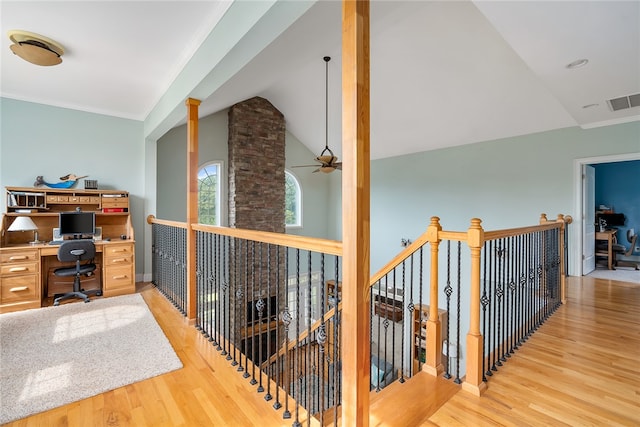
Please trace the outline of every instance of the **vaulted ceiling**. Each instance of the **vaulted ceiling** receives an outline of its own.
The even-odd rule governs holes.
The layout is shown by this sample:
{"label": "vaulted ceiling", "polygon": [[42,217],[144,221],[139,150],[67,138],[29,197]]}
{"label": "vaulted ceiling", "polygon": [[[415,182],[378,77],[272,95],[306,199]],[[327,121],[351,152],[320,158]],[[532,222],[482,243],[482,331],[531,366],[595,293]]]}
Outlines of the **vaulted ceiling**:
{"label": "vaulted ceiling", "polygon": [[[640,93],[640,1],[371,1],[371,154],[374,159],[574,126],[586,128],[640,120],[640,106],[613,112],[607,100]],[[2,33],[0,92],[5,97],[150,122],[154,111],[165,102],[163,94],[180,79],[190,78],[189,71],[212,38],[223,42],[231,28],[225,20],[234,6],[232,1],[1,1],[0,6]],[[341,1],[309,2],[303,13],[286,15],[291,22],[280,23],[284,31],[270,36],[259,20],[246,31],[254,39],[272,37],[236,70],[216,69],[218,81],[206,95],[201,106],[201,115],[211,114],[244,99],[259,95],[271,101],[285,116],[288,129],[314,152],[321,152],[325,142],[325,54],[333,57],[329,65],[329,146],[340,155]],[[49,67],[34,66],[12,54],[6,32],[15,28],[42,34],[62,44],[66,51],[61,65]],[[241,1],[246,5],[265,9],[264,16],[276,14],[277,3]],[[219,62],[241,55],[249,37],[243,37]],[[568,63],[587,58],[588,64],[571,70]],[[181,112],[169,125],[181,124],[184,116]],[[204,76],[191,76],[193,80],[204,81]]]}

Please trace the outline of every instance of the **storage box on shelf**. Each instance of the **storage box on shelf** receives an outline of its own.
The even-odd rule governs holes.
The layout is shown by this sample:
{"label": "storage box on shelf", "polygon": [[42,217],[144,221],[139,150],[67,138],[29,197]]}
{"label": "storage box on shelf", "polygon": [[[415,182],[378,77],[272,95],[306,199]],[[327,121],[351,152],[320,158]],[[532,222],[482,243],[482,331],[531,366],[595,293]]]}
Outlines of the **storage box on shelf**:
{"label": "storage box on shelf", "polygon": [[[97,249],[96,261],[102,265],[101,273],[97,274],[102,285],[104,297],[135,292],[135,271],[134,234],[129,211],[129,193],[120,190],[71,189],[33,188],[25,187],[6,187],[7,212],[1,217],[0,254],[2,258],[2,265],[0,303],[0,312],[40,307],[49,281],[49,271],[61,265],[56,256],[58,246],[46,244],[53,239],[53,229],[58,227],[59,212],[79,210],[96,214],[95,225],[102,228],[102,241],[96,241]],[[18,216],[29,216],[38,228],[38,237],[43,244],[29,246],[34,237],[33,232],[7,232],[8,228]],[[65,285],[58,281],[53,284],[55,289],[62,289]]]}

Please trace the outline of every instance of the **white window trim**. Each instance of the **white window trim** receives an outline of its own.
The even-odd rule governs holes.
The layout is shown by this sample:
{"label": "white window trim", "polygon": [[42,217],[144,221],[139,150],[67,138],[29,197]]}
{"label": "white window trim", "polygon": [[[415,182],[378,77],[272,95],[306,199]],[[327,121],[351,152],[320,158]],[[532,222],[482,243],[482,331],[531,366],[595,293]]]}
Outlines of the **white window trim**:
{"label": "white window trim", "polygon": [[302,200],[303,202],[302,187],[299,178],[292,172],[286,169],[285,170],[285,177],[287,174],[292,177],[297,189],[296,212],[296,220],[297,220],[295,224],[285,224],[285,228],[290,229],[295,229],[303,227],[302,222]]}
{"label": "white window trim", "polygon": [[216,215],[216,226],[220,226],[222,223],[221,211],[221,207],[223,202],[222,183],[223,178],[222,174],[223,168],[223,162],[218,160],[212,160],[204,163],[198,167],[198,175],[200,170],[208,166],[213,165],[217,166],[218,175],[216,193],[217,199],[215,217]]}

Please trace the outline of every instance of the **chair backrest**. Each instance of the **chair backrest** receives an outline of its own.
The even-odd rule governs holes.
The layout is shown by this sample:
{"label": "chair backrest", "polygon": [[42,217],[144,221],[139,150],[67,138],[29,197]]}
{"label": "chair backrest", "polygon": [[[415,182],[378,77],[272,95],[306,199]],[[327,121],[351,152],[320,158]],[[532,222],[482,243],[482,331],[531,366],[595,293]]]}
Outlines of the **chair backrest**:
{"label": "chair backrest", "polygon": [[69,240],[62,243],[58,250],[57,257],[59,261],[66,262],[71,262],[89,260],[94,259],[96,250],[92,240],[82,239],[78,239],[76,240]]}

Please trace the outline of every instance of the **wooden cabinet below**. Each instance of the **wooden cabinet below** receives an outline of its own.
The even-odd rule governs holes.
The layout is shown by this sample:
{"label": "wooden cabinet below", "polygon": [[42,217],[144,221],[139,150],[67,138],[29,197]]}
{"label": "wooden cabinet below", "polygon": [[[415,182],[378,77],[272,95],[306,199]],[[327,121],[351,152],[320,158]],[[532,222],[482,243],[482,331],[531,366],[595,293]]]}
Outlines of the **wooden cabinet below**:
{"label": "wooden cabinet below", "polygon": [[3,251],[0,255],[0,312],[7,312],[40,307],[41,303],[41,288],[39,279],[40,275],[40,258],[37,250],[33,249],[14,249],[16,250]]}
{"label": "wooden cabinet below", "polygon": [[104,273],[103,280],[103,295],[108,296],[121,295],[135,292],[135,283],[134,260],[135,255],[133,243],[113,243],[105,245],[103,252]]}

